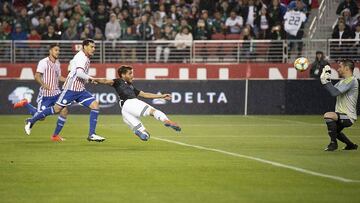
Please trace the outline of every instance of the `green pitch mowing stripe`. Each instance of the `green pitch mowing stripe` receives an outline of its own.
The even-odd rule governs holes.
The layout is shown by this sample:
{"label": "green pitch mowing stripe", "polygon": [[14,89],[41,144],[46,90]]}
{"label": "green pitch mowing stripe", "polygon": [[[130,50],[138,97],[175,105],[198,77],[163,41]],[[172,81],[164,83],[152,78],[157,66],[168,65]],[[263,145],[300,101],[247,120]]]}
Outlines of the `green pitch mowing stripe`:
{"label": "green pitch mowing stripe", "polygon": [[[183,132],[177,133],[151,118],[143,118],[144,125],[151,134],[151,139],[146,142],[140,141],[123,122],[120,115],[108,116],[100,114],[97,132],[108,139],[102,143],[86,142],[89,115],[71,115],[71,111],[61,135],[68,140],[61,143],[51,143],[50,138],[55,126],[56,115],[36,124],[30,136],[25,136],[23,131],[25,116],[0,116],[0,202],[157,202],[305,202],[360,202],[360,183],[344,182],[271,165],[259,160],[269,161],[321,174],[326,174],[351,180],[360,180],[360,160],[359,151],[346,151],[338,150],[332,153],[322,151],[329,141],[326,128],[321,116],[169,116],[181,125]],[[358,123],[344,131],[354,142],[360,143],[360,125]],[[161,140],[187,144],[188,146],[165,142]],[[339,147],[345,146],[339,142]],[[248,159],[252,157],[258,160]]]}
{"label": "green pitch mowing stripe", "polygon": [[171,143],[188,147],[192,147],[198,149],[209,151],[216,152],[232,156],[248,159],[268,164],[278,167],[289,169],[303,173],[312,175],[331,179],[342,182],[351,183],[360,183],[360,180],[354,180],[341,177],[337,176],[330,175],[312,171],[305,169],[280,163],[267,160],[251,156],[244,155],[230,152],[222,150],[195,145],[188,144],[171,140],[159,138],[157,137],[153,137],[153,139]]}

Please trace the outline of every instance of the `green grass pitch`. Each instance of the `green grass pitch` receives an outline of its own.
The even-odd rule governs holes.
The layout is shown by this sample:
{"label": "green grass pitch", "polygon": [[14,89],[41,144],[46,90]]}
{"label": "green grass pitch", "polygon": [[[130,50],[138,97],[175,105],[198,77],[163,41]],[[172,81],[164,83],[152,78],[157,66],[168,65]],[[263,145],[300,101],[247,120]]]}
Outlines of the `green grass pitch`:
{"label": "green grass pitch", "polygon": [[[360,202],[360,181],[360,161],[360,151],[346,151],[324,152],[323,148],[328,144],[327,130],[320,116],[169,116],[180,124],[184,130],[179,133],[165,127],[159,122],[150,118],[144,118],[143,122],[153,137],[147,143],[134,136],[123,122],[120,115],[106,116],[100,114],[97,132],[108,139],[102,143],[93,143],[86,140],[88,128],[88,115],[70,115],[64,128],[62,134],[67,140],[61,143],[52,143],[49,138],[55,126],[56,117],[54,116],[36,124],[30,136],[25,136],[23,129],[24,116],[0,116],[0,202],[169,202]],[[243,157],[243,155],[319,173],[314,175]],[[344,131],[355,143],[360,143],[360,123]],[[345,178],[356,182],[345,182],[320,175]],[[344,145],[339,143],[340,149]],[[166,140],[178,142],[171,143]]]}

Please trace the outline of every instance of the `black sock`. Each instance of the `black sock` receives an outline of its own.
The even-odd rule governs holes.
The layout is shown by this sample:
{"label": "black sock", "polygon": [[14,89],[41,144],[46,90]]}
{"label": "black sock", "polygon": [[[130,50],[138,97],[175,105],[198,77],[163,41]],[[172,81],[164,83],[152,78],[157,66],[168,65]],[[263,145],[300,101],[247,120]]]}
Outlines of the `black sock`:
{"label": "black sock", "polygon": [[348,138],[344,133],[340,132],[337,137],[337,139],[349,146],[353,146],[355,144],[349,140],[351,139],[348,139]]}
{"label": "black sock", "polygon": [[337,143],[337,140],[336,139],[338,134],[337,131],[337,125],[336,121],[335,121],[331,119],[325,119],[327,126],[328,130],[328,134],[331,140],[331,143]]}

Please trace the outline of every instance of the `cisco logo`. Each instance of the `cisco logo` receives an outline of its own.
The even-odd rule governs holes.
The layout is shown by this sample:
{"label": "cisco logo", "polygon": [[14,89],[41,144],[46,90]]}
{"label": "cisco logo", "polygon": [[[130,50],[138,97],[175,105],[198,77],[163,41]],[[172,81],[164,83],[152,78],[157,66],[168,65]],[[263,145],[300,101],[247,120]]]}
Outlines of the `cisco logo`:
{"label": "cisco logo", "polygon": [[117,98],[116,94],[112,93],[93,93],[93,95],[95,98],[99,103],[99,107],[102,108],[109,108],[117,104]]}

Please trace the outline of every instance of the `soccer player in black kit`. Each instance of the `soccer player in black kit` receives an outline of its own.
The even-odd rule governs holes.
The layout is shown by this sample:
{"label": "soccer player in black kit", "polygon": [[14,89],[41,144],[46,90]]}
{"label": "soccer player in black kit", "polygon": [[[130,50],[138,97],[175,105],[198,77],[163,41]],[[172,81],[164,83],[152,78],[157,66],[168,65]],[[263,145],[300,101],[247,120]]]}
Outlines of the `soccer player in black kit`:
{"label": "soccer player in black kit", "polygon": [[108,80],[106,79],[95,79],[95,82],[108,85],[114,87],[119,96],[120,100],[119,102],[121,109],[123,120],[130,128],[141,140],[146,141],[150,138],[150,134],[146,130],[140,120],[140,117],[145,116],[153,116],[154,118],[163,122],[166,127],[170,127],[176,131],[182,131],[179,125],[172,121],[162,112],[158,110],[146,103],[136,98],[141,97],[151,99],[155,99],[159,98],[168,100],[172,99],[170,94],[155,94],[144,92],[135,88],[132,83],[133,81],[133,68],[130,66],[122,65],[118,70],[119,79]]}

